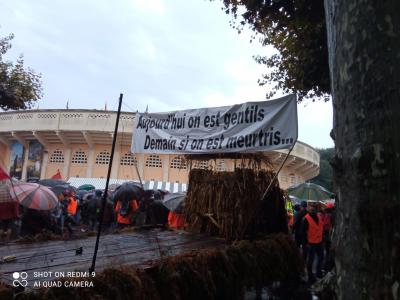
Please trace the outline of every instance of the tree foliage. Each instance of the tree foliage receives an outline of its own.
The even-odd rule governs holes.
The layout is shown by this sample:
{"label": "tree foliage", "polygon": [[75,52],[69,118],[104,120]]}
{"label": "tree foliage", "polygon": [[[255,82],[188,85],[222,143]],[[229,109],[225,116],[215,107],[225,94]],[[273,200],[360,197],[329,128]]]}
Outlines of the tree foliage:
{"label": "tree foliage", "polygon": [[15,36],[11,34],[0,39],[0,108],[4,110],[15,109],[24,109],[31,108],[34,102],[40,99],[42,94],[41,81],[41,75],[36,73],[30,68],[24,68],[24,60],[22,55],[18,58],[15,64],[9,61],[4,61],[4,56],[11,47],[11,41]]}
{"label": "tree foliage", "polygon": [[318,184],[326,188],[331,191],[333,190],[333,171],[332,167],[330,163],[334,156],[334,148],[327,148],[325,149],[317,149],[317,150],[320,155],[320,170],[319,175],[311,180],[311,182]]}
{"label": "tree foliage", "polygon": [[225,8],[225,12],[233,16],[232,26],[240,32],[247,24],[255,32],[260,34],[263,45],[271,45],[277,49],[279,53],[269,57],[255,56],[257,62],[266,65],[268,71],[259,81],[259,85],[272,84],[273,88],[271,92],[267,94],[268,98],[273,96],[279,89],[287,93],[297,93],[299,101],[305,98],[318,98],[329,99],[330,89],[326,27],[323,0],[222,0]]}

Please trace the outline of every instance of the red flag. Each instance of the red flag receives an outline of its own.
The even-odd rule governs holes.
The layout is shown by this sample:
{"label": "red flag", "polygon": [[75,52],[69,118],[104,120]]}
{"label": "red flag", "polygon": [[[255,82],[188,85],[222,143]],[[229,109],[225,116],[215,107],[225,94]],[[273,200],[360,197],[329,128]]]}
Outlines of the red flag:
{"label": "red flag", "polygon": [[3,169],[4,168],[0,166],[0,180],[10,179],[10,177],[7,172]]}
{"label": "red flag", "polygon": [[61,181],[62,177],[62,176],[59,170],[57,170],[57,173],[50,178],[52,179],[56,179],[56,180],[60,179]]}

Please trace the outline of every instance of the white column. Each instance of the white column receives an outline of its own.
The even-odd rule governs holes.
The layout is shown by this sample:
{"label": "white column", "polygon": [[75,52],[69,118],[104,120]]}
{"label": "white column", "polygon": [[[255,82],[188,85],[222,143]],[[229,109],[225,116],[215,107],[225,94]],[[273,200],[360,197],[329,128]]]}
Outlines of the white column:
{"label": "white column", "polygon": [[43,152],[43,158],[41,168],[40,179],[44,179],[46,176],[46,171],[48,163],[48,156],[49,158],[48,152],[49,151],[45,150]]}
{"label": "white column", "polygon": [[21,180],[26,181],[27,179],[27,167],[28,161],[29,147],[25,147],[24,145],[24,158],[22,170]]}
{"label": "white column", "polygon": [[71,161],[71,152],[72,152],[71,148],[66,148],[65,150],[64,161],[64,165],[62,173],[62,175],[64,178],[65,179],[69,179],[69,173]]}
{"label": "white column", "polygon": [[95,150],[94,147],[89,147],[88,154],[88,160],[87,164],[86,177],[91,178],[93,175],[93,169],[95,160],[94,158],[95,154]]}
{"label": "white column", "polygon": [[170,155],[165,155],[162,160],[163,162],[163,180],[164,182],[168,182],[169,178],[169,167]]}
{"label": "white column", "polygon": [[114,179],[118,179],[118,174],[120,163],[120,149],[121,147],[116,145],[115,149],[114,154],[112,165],[111,175],[110,177]]}

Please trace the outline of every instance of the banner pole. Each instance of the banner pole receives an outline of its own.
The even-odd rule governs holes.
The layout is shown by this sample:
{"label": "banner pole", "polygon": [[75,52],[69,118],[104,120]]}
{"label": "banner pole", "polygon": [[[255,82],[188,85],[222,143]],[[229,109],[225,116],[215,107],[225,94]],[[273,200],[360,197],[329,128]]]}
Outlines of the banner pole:
{"label": "banner pole", "polygon": [[110,158],[108,171],[105,189],[103,196],[102,203],[101,212],[100,210],[99,222],[96,240],[95,248],[93,256],[92,263],[91,267],[89,268],[89,272],[94,272],[95,268],[96,261],[98,249],[101,230],[106,203],[108,194],[108,190],[111,173],[112,165],[115,149],[116,140],[117,138],[119,121],[120,117],[123,95],[121,92],[119,99],[119,103],[116,120],[114,133]]}

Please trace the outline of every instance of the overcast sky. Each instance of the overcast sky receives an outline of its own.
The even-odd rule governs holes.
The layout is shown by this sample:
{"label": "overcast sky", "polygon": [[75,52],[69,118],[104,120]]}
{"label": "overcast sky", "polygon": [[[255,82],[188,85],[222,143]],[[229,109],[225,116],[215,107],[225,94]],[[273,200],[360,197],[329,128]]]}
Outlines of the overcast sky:
{"label": "overcast sky", "polygon": [[[251,32],[239,34],[229,26],[230,17],[221,10],[222,1],[211,2],[204,0],[63,0],[2,0],[0,4],[0,36],[14,32],[13,47],[7,58],[14,60],[19,54],[24,53],[26,65],[41,73],[43,79],[44,97],[39,103],[39,108],[65,108],[68,100],[70,108],[103,109],[106,102],[108,109],[116,109],[119,92],[124,93],[123,111],[145,111],[147,104],[150,112],[166,111],[211,106],[220,106],[251,101],[265,100],[266,87],[258,87],[257,82],[265,70],[252,59],[254,54],[266,55],[272,53],[273,49],[260,46],[258,42],[249,43]],[[298,105],[299,123],[299,140],[319,148],[333,147],[333,143],[329,135],[332,125],[332,102],[327,103],[310,101]]]}

